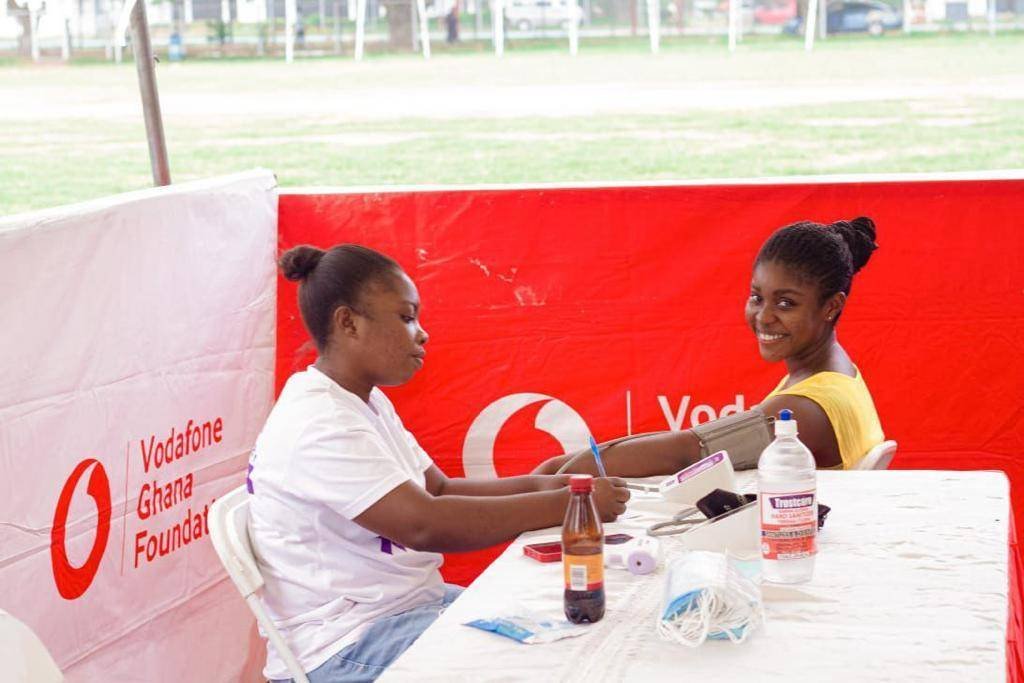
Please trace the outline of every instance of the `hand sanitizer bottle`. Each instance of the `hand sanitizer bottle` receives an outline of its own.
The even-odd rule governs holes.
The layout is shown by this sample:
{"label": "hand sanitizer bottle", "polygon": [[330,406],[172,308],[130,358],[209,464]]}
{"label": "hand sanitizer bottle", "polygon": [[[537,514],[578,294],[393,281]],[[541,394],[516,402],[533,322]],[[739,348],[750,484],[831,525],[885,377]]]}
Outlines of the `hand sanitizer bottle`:
{"label": "hand sanitizer bottle", "polygon": [[758,501],[760,512],[760,538],[763,580],[776,583],[799,583],[808,581],[812,578],[816,551],[817,520],[816,465],[812,453],[797,437],[797,423],[790,410],[783,409],[774,423],[775,439],[763,452],[758,463]]}

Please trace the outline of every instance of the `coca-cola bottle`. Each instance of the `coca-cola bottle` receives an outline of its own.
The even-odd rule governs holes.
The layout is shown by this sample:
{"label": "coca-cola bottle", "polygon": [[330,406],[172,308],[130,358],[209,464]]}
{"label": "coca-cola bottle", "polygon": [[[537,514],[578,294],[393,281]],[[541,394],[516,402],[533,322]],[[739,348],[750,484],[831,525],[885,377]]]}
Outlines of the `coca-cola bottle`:
{"label": "coca-cola bottle", "polygon": [[572,623],[597,622],[603,617],[605,609],[603,546],[603,529],[597,509],[592,498],[593,480],[592,475],[573,475],[570,479],[570,498],[562,530],[563,563],[565,588],[564,595],[564,608],[566,616]]}

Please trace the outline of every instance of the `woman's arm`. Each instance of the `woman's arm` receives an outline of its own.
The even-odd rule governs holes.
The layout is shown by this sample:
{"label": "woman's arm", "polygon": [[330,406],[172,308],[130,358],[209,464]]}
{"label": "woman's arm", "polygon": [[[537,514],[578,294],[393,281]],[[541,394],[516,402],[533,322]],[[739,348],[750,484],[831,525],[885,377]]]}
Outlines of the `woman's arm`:
{"label": "woman's arm", "polygon": [[784,408],[792,411],[793,417],[798,423],[798,438],[813,453],[818,468],[840,467],[843,463],[834,429],[826,414],[819,404],[806,397],[782,394],[775,396],[759,404],[765,415],[776,415]]}
{"label": "woman's arm", "polygon": [[[509,540],[525,531],[559,525],[563,521],[570,494],[568,488],[563,486],[553,490],[507,495],[478,496],[452,495],[435,496],[412,482],[405,482],[387,494],[354,519],[356,523],[373,532],[411,549],[436,552],[457,552],[479,549]],[[620,479],[595,479],[594,499],[603,521],[612,521],[624,511],[629,492]]]}
{"label": "woman's arm", "polygon": [[[664,432],[640,437],[612,445],[601,453],[608,475],[623,477],[640,477],[673,474],[698,461],[701,456],[700,441],[691,430],[677,432]],[[834,430],[824,410],[812,400],[801,396],[777,395],[759,405],[765,415],[774,415],[784,408],[790,409],[798,422],[799,438],[813,452],[818,468],[832,468],[843,464]],[[596,474],[596,465],[590,450],[555,457],[541,463],[532,473],[537,474],[576,472]]]}
{"label": "woman's arm", "polygon": [[555,456],[544,461],[532,470],[531,474],[536,475],[553,475],[560,472],[561,468],[578,454],[563,454],[565,455]]}
{"label": "woman's arm", "polygon": [[[658,475],[670,475],[698,461],[701,457],[699,440],[690,430],[682,431],[663,432],[642,436],[617,443],[602,449],[602,459],[608,475],[622,477],[642,477]],[[557,456],[542,463],[534,470],[534,474],[544,474],[552,472],[583,473],[597,474],[593,455],[589,450],[573,454]]]}
{"label": "woman's arm", "polygon": [[568,485],[569,475],[543,476],[537,474],[493,479],[448,478],[436,465],[432,465],[425,473],[426,481],[425,487],[433,496],[454,495],[481,496],[495,496],[542,491],[556,490]]}

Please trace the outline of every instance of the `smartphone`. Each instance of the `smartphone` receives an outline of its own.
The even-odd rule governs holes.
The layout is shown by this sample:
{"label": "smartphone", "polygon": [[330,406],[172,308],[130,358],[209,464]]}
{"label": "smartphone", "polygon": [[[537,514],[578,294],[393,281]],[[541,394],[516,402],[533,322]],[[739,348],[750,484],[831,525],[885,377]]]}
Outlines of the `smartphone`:
{"label": "smartphone", "polygon": [[[547,543],[538,543],[525,545],[523,549],[524,555],[543,563],[555,562],[561,560],[562,552],[562,547],[560,542],[549,542]],[[604,541],[606,545],[616,545],[625,543],[633,538],[631,535],[623,533],[605,535]]]}
{"label": "smartphone", "polygon": [[748,494],[739,494],[721,489],[715,489],[696,502],[696,507],[709,519],[717,517],[744,506],[756,499],[756,495]]}
{"label": "smartphone", "polygon": [[617,545],[625,543],[633,539],[633,536],[623,533],[617,533],[604,536],[604,541],[605,545]]}
{"label": "smartphone", "polygon": [[[724,515],[742,507],[757,499],[757,494],[738,494],[720,489],[716,489],[696,502],[696,506],[706,517],[710,519]],[[818,530],[822,529],[831,508],[819,501],[817,506],[818,514]]]}
{"label": "smartphone", "polygon": [[826,518],[831,509],[830,507],[824,504],[819,502],[817,506],[818,508],[818,527],[819,531],[823,528]]}
{"label": "smartphone", "polygon": [[554,562],[561,559],[562,551],[562,546],[560,542],[550,542],[548,543],[537,543],[524,546],[523,551],[525,555],[543,563]]}

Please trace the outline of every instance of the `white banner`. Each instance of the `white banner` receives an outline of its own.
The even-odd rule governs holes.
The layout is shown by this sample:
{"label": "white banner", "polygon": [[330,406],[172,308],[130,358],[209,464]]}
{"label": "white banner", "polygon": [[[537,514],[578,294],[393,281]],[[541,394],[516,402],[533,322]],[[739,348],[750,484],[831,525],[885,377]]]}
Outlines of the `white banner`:
{"label": "white banner", "polygon": [[232,681],[256,678],[264,656],[249,611],[224,572],[208,539],[207,512],[212,500],[244,481],[247,456],[273,401],[276,288],[277,201],[273,174],[260,171],[208,181],[183,184],[0,220],[0,602],[1,607],[36,631],[70,681]]}

